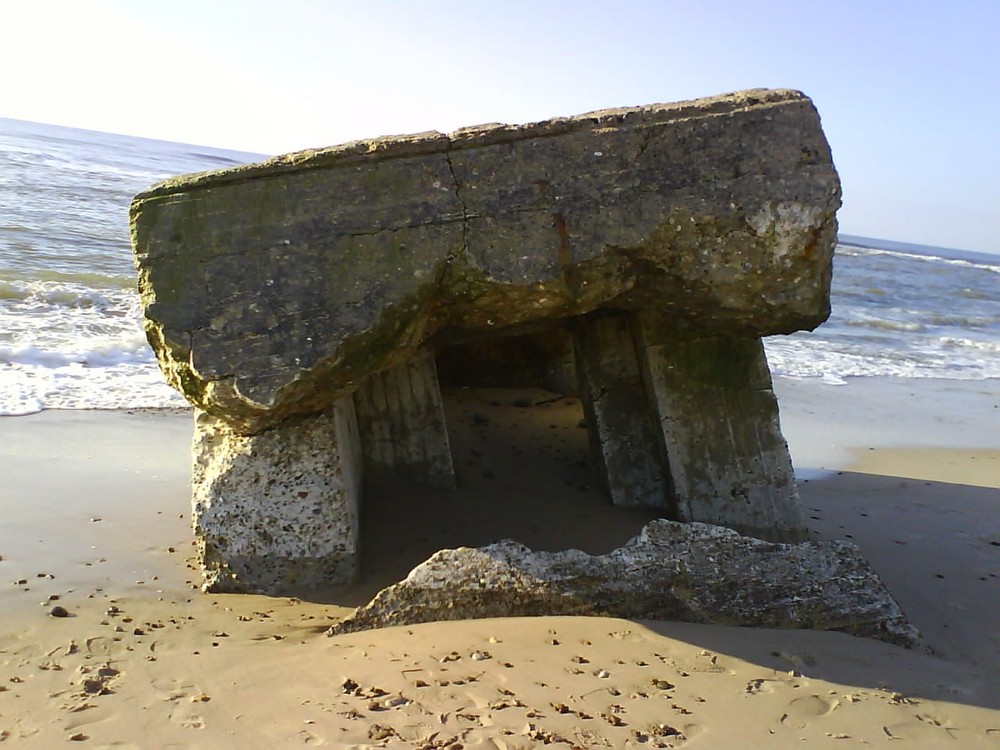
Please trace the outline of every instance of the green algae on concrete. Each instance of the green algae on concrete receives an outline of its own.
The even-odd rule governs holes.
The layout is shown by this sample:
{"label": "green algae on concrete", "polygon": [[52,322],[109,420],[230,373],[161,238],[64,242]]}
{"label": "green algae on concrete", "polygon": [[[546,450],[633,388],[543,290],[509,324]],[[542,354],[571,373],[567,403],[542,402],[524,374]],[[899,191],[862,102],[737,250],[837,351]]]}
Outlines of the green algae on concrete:
{"label": "green algae on concrete", "polygon": [[366,141],[281,157],[263,163],[168,180],[135,197],[131,210],[132,236],[149,339],[170,382],[197,406],[248,434],[273,427],[290,415],[322,411],[370,374],[400,362],[389,350],[449,345],[449,335],[489,334],[604,309],[662,310],[678,329],[697,335],[760,336],[814,327],[829,315],[829,281],[840,187],[817,115],[809,99],[794,90],[753,90],[690,102],[597,112],[522,126],[497,125]]}

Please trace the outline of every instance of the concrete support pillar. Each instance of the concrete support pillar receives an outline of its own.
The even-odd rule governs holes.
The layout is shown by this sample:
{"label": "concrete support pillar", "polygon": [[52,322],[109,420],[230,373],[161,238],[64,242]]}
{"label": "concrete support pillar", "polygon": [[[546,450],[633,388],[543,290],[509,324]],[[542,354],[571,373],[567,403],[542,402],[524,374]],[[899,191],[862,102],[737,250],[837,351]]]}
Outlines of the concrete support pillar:
{"label": "concrete support pillar", "polygon": [[278,428],[250,436],[238,435],[224,422],[203,412],[196,412],[193,445],[193,525],[206,591],[285,593],[322,584],[348,583],[356,576],[358,560],[358,510],[362,484],[361,456],[353,400],[346,396],[323,413],[282,423]]}
{"label": "concrete support pillar", "polygon": [[593,452],[614,504],[661,507],[667,518],[716,524],[771,540],[792,540],[804,537],[805,528],[787,445],[780,431],[777,405],[761,340],[723,337],[692,339],[676,339],[676,328],[656,314],[624,313],[582,319],[574,337],[582,394]]}
{"label": "concrete support pillar", "polygon": [[724,337],[680,340],[663,336],[668,327],[658,323],[657,315],[642,313],[636,317],[640,358],[658,417],[663,445],[676,498],[677,519],[723,525],[751,535],[776,540],[789,540],[804,537],[805,525],[795,485],[791,459],[779,425],[778,408],[761,340]]}
{"label": "concrete support pillar", "polygon": [[368,471],[385,471],[441,489],[455,489],[456,481],[434,356],[425,349],[401,366],[370,376],[354,394],[365,466]]}
{"label": "concrete support pillar", "polygon": [[674,516],[670,506],[673,494],[660,449],[661,439],[659,425],[648,398],[634,336],[632,314],[621,313],[580,319],[574,331],[577,371],[593,457],[598,463],[612,502],[617,505],[662,507],[668,517]]}

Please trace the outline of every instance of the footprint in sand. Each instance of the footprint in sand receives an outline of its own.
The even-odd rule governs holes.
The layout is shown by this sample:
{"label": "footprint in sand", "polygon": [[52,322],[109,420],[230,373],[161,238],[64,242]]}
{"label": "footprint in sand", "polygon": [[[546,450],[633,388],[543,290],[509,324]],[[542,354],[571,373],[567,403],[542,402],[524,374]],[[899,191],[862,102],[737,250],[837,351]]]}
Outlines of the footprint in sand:
{"label": "footprint in sand", "polygon": [[173,711],[170,715],[170,719],[181,726],[186,728],[201,729],[205,728],[205,722],[203,717],[197,714],[185,712],[180,709]]}
{"label": "footprint in sand", "polygon": [[173,698],[170,702],[174,704],[169,716],[171,721],[185,728],[202,729],[205,727],[205,719],[200,715],[191,711],[190,707]]}
{"label": "footprint in sand", "polygon": [[85,649],[87,653],[96,656],[111,657],[116,653],[122,651],[123,647],[108,637],[101,636],[87,638],[85,642]]}
{"label": "footprint in sand", "polygon": [[305,745],[315,745],[324,744],[324,740],[315,734],[306,730],[301,730],[297,736],[300,744]]}
{"label": "footprint in sand", "polygon": [[812,720],[828,715],[840,705],[838,700],[831,700],[818,695],[807,695],[792,700],[788,705],[786,713],[781,718],[781,724],[790,723],[802,729]]}
{"label": "footprint in sand", "polygon": [[211,700],[209,696],[196,688],[193,684],[176,680],[154,680],[150,685],[163,701],[172,705],[169,716],[171,721],[184,727],[198,729],[205,728],[205,720],[201,715],[191,711],[190,702],[203,703]]}
{"label": "footprint in sand", "polygon": [[824,716],[830,713],[839,705],[839,701],[825,698],[818,695],[809,695],[792,700],[789,705],[789,711],[791,715],[812,718]]}

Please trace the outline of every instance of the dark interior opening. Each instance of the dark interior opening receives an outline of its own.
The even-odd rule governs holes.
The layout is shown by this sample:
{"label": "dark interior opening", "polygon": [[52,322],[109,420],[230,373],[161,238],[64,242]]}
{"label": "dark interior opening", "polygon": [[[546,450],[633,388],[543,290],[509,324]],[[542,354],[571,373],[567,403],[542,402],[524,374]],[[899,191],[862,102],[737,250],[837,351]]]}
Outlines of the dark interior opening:
{"label": "dark interior opening", "polygon": [[439,549],[483,545],[504,539],[513,539],[535,550],[579,549],[592,554],[603,554],[621,546],[648,521],[661,515],[656,509],[612,506],[592,456],[576,379],[571,335],[564,326],[520,335],[477,340],[441,349],[435,357],[458,488],[442,491],[384,472],[367,472],[361,521],[361,579],[366,587],[390,585]]}

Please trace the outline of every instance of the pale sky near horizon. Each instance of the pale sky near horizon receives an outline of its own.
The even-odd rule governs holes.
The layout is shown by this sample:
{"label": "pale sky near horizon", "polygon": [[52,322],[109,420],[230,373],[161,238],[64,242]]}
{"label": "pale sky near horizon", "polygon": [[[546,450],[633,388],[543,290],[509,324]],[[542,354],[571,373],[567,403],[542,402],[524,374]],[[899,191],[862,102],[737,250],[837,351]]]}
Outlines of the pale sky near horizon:
{"label": "pale sky near horizon", "polygon": [[441,0],[281,0],[30,0],[0,0],[0,116],[268,154],[330,145],[358,138],[492,122],[526,122],[602,108],[679,100],[753,87],[785,87],[803,90],[817,105],[845,190],[839,225],[844,233],[1000,254],[1000,0],[839,0],[835,2],[726,0],[505,0],[501,2]]}

